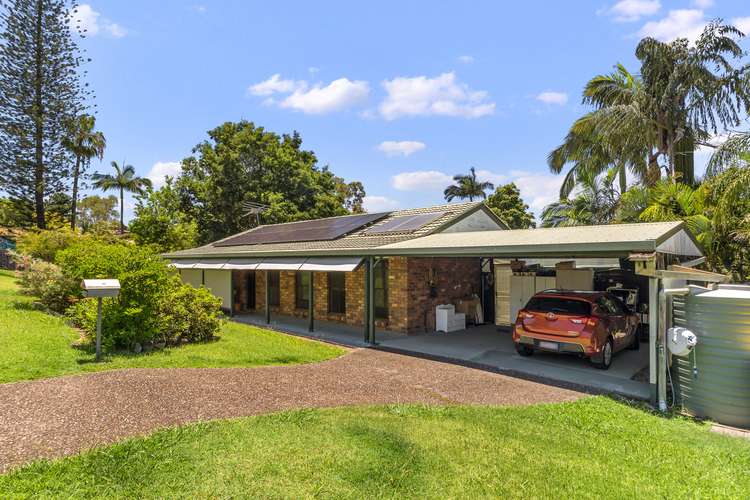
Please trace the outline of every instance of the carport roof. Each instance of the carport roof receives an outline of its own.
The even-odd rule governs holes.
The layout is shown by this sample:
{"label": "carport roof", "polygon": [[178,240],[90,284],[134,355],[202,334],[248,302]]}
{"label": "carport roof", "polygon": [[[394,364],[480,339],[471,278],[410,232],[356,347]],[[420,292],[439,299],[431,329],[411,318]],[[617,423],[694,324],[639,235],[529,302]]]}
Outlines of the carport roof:
{"label": "carport roof", "polygon": [[453,256],[470,255],[521,257],[572,257],[581,256],[624,257],[635,252],[657,252],[688,256],[703,256],[700,247],[681,221],[669,222],[601,225],[467,233],[442,233],[384,246],[379,249],[383,255],[449,255]]}

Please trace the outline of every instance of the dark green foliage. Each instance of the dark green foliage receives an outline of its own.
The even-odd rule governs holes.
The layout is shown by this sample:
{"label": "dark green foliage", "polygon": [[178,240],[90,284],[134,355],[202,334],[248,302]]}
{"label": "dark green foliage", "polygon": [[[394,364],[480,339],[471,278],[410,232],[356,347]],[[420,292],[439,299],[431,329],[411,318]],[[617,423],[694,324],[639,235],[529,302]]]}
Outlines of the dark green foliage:
{"label": "dark green foliage", "polygon": [[534,214],[528,211],[529,206],[524,203],[521,197],[520,192],[515,183],[510,183],[497,187],[494,193],[488,197],[485,203],[501,220],[507,224],[510,229],[526,229],[535,227]]}
{"label": "dark green foliage", "polygon": [[197,225],[186,213],[181,210],[179,194],[173,185],[172,179],[168,179],[166,184],[157,191],[150,189],[145,193],[137,198],[137,204],[135,208],[135,218],[128,223],[130,233],[138,245],[152,245],[159,251],[163,252],[188,248],[195,246],[197,242]]}
{"label": "dark green foliage", "polygon": [[[262,203],[270,206],[260,217],[262,224],[269,224],[326,217],[347,214],[346,204],[349,191],[341,189],[342,184],[327,167],[319,167],[314,152],[302,149],[302,140],[298,133],[278,135],[246,121],[236,123],[228,122],[210,131],[209,139],[195,146],[192,156],[182,160],[182,175],[174,182],[181,199],[181,210],[197,223],[200,243],[209,242],[251,228],[256,224],[255,217],[249,217],[242,206],[246,202]],[[353,193],[352,204],[356,205],[357,193]]]}
{"label": "dark green foliage", "polygon": [[[183,284],[174,270],[169,268],[164,260],[147,249],[130,245],[93,243],[75,245],[59,253],[56,260],[64,276],[77,283],[86,278],[114,278],[119,280],[122,288],[119,297],[105,300],[103,317],[104,344],[110,348],[131,348],[135,343],[158,342],[173,344],[185,340],[205,340],[216,334],[220,325],[220,300],[205,291],[193,291],[192,287]],[[90,335],[95,334],[96,301],[92,299],[77,300],[68,312],[69,317]],[[82,295],[79,291],[75,294],[81,299]]]}
{"label": "dark green foliage", "polygon": [[0,188],[14,198],[34,207],[36,224],[40,229],[46,226],[45,203],[49,196],[65,190],[70,166],[70,154],[62,145],[67,123],[84,109],[83,100],[89,96],[79,78],[78,69],[83,61],[69,28],[70,14],[67,0],[8,0],[0,3],[0,117]]}

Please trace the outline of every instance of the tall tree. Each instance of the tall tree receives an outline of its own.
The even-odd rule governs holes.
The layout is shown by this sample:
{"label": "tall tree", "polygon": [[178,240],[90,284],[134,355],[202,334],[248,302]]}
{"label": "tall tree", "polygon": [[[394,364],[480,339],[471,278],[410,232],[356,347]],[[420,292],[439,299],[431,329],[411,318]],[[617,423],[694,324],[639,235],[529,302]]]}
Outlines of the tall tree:
{"label": "tall tree", "polygon": [[119,190],[120,206],[120,232],[124,233],[125,229],[124,222],[124,193],[128,192],[142,195],[152,186],[151,181],[147,178],[143,178],[136,175],[133,165],[118,165],[116,161],[112,161],[111,166],[115,171],[115,175],[109,174],[93,173],[92,178],[94,187],[103,191],[115,190]]}
{"label": "tall tree", "polygon": [[469,174],[458,174],[453,177],[454,184],[447,187],[444,191],[445,200],[449,202],[455,199],[468,199],[472,201],[476,198],[486,199],[487,196],[485,191],[494,189],[494,185],[490,182],[480,182],[477,178],[475,168],[471,166]]}
{"label": "tall tree", "polygon": [[102,132],[94,131],[95,123],[95,117],[87,114],[82,114],[73,119],[68,125],[67,134],[63,139],[63,145],[73,156],[75,161],[72,173],[71,215],[70,217],[71,229],[75,229],[76,221],[79,181],[90,164],[91,159],[96,158],[102,159],[106,145],[106,140]]}
{"label": "tall tree", "polygon": [[[561,186],[560,197],[567,198],[577,183],[577,177],[601,174],[614,167],[617,172],[620,192],[624,194],[628,187],[627,172],[631,171],[642,180],[650,181],[647,175],[646,159],[651,149],[652,142],[650,135],[642,133],[633,134],[626,130],[611,127],[607,128],[600,126],[602,112],[593,111],[588,113],[574,122],[563,143],[548,155],[548,164],[552,172],[560,173],[567,163],[572,165]],[[613,73],[596,77],[587,83],[584,92],[584,102],[592,102],[598,110],[611,106],[634,101],[642,90],[641,80],[631,73],[623,66],[618,64]],[[656,178],[659,173],[657,165]]]}
{"label": "tall tree", "polygon": [[498,187],[493,194],[488,197],[485,203],[510,229],[526,229],[535,227],[534,214],[528,211],[529,206],[523,202],[518,187],[513,183],[509,183]]}
{"label": "tall tree", "polygon": [[583,102],[594,106],[595,110],[585,117],[586,133],[576,135],[575,124],[564,144],[550,155],[550,168],[558,173],[566,162],[574,162],[573,174],[569,173],[563,186],[569,192],[575,180],[575,169],[580,167],[596,172],[630,163],[648,186],[660,180],[662,168],[673,182],[679,181],[690,185],[694,184],[693,155],[695,146],[705,144],[709,136],[723,129],[739,125],[741,118],[750,106],[750,66],[741,63],[743,52],[735,39],[745,36],[734,27],[715,21],[708,24],[694,45],[686,39],[664,42],[651,38],[640,40],[635,54],[641,63],[640,77],[636,78],[619,65],[613,74],[596,76],[585,86]]}
{"label": "tall tree", "polygon": [[13,198],[26,201],[34,205],[36,225],[40,228],[46,227],[44,201],[52,194],[64,191],[69,172],[69,154],[62,144],[66,123],[83,110],[87,92],[78,71],[83,59],[71,33],[70,22],[72,13],[66,0],[0,0],[0,22],[2,29],[0,36],[0,187]]}
{"label": "tall tree", "polygon": [[319,167],[314,152],[302,149],[302,139],[298,133],[278,135],[247,121],[225,123],[208,132],[208,139],[195,147],[192,155],[182,161],[182,173],[175,181],[174,187],[180,195],[182,211],[198,224],[199,243],[213,241],[250,228],[255,224],[255,217],[247,217],[246,202],[260,203],[269,206],[260,216],[262,224],[305,220],[346,214],[347,193],[340,189],[341,184],[327,167]]}

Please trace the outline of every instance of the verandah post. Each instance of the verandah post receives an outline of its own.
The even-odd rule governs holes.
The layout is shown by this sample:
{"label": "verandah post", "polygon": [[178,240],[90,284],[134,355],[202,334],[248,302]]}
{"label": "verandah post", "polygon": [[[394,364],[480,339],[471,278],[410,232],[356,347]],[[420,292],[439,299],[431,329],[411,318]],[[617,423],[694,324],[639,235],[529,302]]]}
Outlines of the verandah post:
{"label": "verandah post", "polygon": [[267,269],[265,272],[265,320],[268,325],[271,321],[270,296],[270,273]]}
{"label": "verandah post", "polygon": [[309,279],[308,302],[308,328],[309,332],[314,332],[314,275],[313,271],[309,271]]}
{"label": "verandah post", "polygon": [[372,257],[365,258],[364,271],[364,299],[363,308],[364,342],[369,344],[370,340],[370,323],[369,319],[370,313],[370,288],[369,284],[372,279]]}

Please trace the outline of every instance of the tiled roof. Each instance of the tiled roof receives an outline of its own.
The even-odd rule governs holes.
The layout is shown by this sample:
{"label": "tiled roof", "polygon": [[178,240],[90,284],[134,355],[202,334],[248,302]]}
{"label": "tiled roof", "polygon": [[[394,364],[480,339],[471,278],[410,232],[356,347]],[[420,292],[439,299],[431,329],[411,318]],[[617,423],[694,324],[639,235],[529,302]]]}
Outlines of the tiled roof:
{"label": "tiled roof", "polygon": [[[169,253],[165,256],[169,258],[192,257],[198,256],[205,257],[224,255],[251,255],[257,253],[280,251],[288,252],[297,251],[301,253],[311,250],[320,250],[372,248],[414,239],[431,234],[436,230],[446,225],[456,221],[481,207],[484,202],[469,202],[442,205],[430,207],[408,209],[391,212],[388,216],[371,225],[359,229],[345,236],[331,240],[248,245],[230,246],[215,246],[216,242],[197,248]],[[415,231],[408,232],[368,233],[370,229],[386,223],[396,217],[411,215],[427,214],[430,213],[442,213],[442,215]]]}

